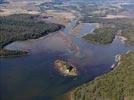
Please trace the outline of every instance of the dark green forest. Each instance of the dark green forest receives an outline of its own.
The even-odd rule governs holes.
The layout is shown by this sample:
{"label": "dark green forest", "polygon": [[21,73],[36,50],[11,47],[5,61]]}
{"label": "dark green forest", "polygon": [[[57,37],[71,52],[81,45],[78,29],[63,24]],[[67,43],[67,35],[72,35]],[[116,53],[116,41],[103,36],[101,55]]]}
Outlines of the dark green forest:
{"label": "dark green forest", "polygon": [[116,69],[109,73],[97,78],[94,80],[75,89],[74,92],[73,100],[133,100],[134,98],[134,65],[134,52],[130,52],[127,54],[122,55],[119,66]]}
{"label": "dark green forest", "polygon": [[82,37],[84,38],[84,39],[92,43],[103,44],[107,44],[112,42],[115,37],[115,32],[116,34],[117,30],[113,28],[99,28],[97,29],[96,29],[92,32],[94,33],[90,33]]}
{"label": "dark green forest", "polygon": [[[102,35],[102,37],[104,33],[106,35],[107,36],[111,36],[106,34],[105,33],[106,32],[105,29],[107,28],[108,25],[108,27],[113,29],[113,31],[118,30],[116,31],[121,30],[121,36],[123,36],[127,38],[127,39],[126,43],[130,45],[134,45],[134,19],[130,19],[124,18],[120,19],[116,18],[118,19],[104,19],[96,17],[82,17],[84,18],[80,19],[82,22],[87,23],[99,23],[103,25],[104,29],[104,30],[103,29],[98,29],[102,31],[103,30],[104,32]],[[99,40],[95,40],[97,39],[98,39],[97,37],[99,37],[101,34],[96,34],[94,35],[87,35],[86,38],[86,40],[88,36],[89,36],[88,40],[90,39],[91,41],[98,41],[100,40],[101,43],[105,38],[105,37],[101,40],[100,38]],[[89,37],[97,38],[96,39],[94,40],[94,39],[92,40],[93,39]],[[111,42],[111,39],[108,37],[110,42]],[[94,32],[97,33],[101,33],[99,32]],[[111,33],[110,31],[107,33]],[[95,35],[100,35],[98,36]]]}
{"label": "dark green forest", "polygon": [[14,15],[0,17],[0,56],[14,55],[15,53],[15,55],[26,54],[26,52],[24,51],[11,51],[2,49],[5,48],[3,47],[10,43],[16,41],[31,39],[35,39],[40,37],[44,35],[47,35],[48,33],[57,31],[62,28],[64,27],[64,26],[57,24],[52,23],[48,23],[41,21],[37,20],[36,21],[34,17],[38,15],[32,15],[24,14],[16,15],[18,14]]}

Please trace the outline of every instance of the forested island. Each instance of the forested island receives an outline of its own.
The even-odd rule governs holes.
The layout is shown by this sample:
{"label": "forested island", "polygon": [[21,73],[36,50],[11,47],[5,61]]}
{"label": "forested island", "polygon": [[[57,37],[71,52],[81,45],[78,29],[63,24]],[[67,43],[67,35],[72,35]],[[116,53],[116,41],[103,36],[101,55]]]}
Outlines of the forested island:
{"label": "forested island", "polygon": [[0,57],[15,56],[24,55],[28,53],[28,51],[6,50],[5,51],[4,46],[6,46],[6,45],[15,41],[20,41],[30,39],[35,39],[48,34],[49,33],[57,31],[61,29],[62,28],[64,28],[64,26],[57,24],[51,23],[47,23],[43,21],[37,20],[36,21],[34,17],[38,15],[21,14],[13,14],[15,15],[5,16],[1,16],[0,19],[0,31],[1,29],[0,34]]}
{"label": "forested island", "polygon": [[129,52],[129,53],[122,55],[118,65],[115,70],[114,70],[109,73],[97,78],[94,80],[81,86],[77,88],[73,91],[73,100],[133,100],[134,96],[134,65],[134,52]]}
{"label": "forested island", "polygon": [[[82,22],[87,23],[98,23],[102,25],[104,27],[97,29],[95,29],[93,33],[95,34],[93,34],[89,33],[89,34],[83,37],[84,38],[89,41],[95,43],[104,44],[111,43],[114,37],[114,35],[119,35],[126,38],[127,39],[126,43],[130,45],[134,45],[134,19],[130,19],[124,18],[120,19],[116,18],[118,19],[106,19],[95,17],[83,17],[81,20]],[[120,34],[117,33],[120,31]]]}
{"label": "forested island", "polygon": [[[94,80],[79,87],[75,89],[71,92],[72,100],[133,100],[134,96],[134,77],[133,79],[134,73],[134,62],[133,64],[134,58],[134,52],[132,51],[121,56],[121,58],[115,69],[108,73],[100,77],[98,77]],[[119,19],[118,18],[114,19],[105,19],[97,17],[86,17],[80,20],[85,23],[98,23],[102,26],[100,28],[96,28],[93,32],[81,37],[92,43],[103,44],[113,43],[112,42],[115,36],[120,36],[126,38],[126,39],[125,43],[129,45],[134,45],[134,19],[123,18]]]}
{"label": "forested island", "polygon": [[90,33],[82,37],[83,38],[86,40],[88,40],[90,42],[100,44],[107,44],[112,42],[115,37],[115,33],[117,32],[116,29],[112,28],[106,28],[108,27],[104,28],[99,28],[94,30],[93,33]]}

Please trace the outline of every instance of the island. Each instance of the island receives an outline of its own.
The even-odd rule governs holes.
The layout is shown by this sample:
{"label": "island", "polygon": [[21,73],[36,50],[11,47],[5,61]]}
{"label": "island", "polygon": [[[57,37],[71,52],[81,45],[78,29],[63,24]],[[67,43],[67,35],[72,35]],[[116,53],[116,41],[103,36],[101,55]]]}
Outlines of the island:
{"label": "island", "polygon": [[120,60],[118,66],[116,66],[116,68],[109,73],[106,74],[102,76],[97,78],[94,80],[79,87],[73,90],[73,93],[71,92],[73,100],[133,100],[134,96],[134,63],[134,52],[132,51],[130,51],[123,55],[122,55]]}
{"label": "island", "polygon": [[92,43],[101,44],[107,44],[112,43],[112,42],[115,37],[116,29],[112,28],[102,27],[104,28],[96,28],[93,32],[86,35],[81,38],[83,38],[88,41]]}
{"label": "island", "polygon": [[91,42],[95,43],[104,44],[111,43],[114,38],[114,35],[116,35],[120,37],[122,38],[120,39],[124,38],[125,41],[124,42],[128,45],[134,45],[134,18],[128,19],[130,18],[118,18],[108,19],[97,17],[88,17],[86,16],[81,19],[80,20],[81,22],[86,23],[98,23],[102,25],[104,27],[98,28],[100,29],[95,29],[93,33],[95,34],[91,34],[91,33],[83,37],[85,39]]}
{"label": "island", "polygon": [[38,20],[40,19],[36,20],[35,18],[39,15],[22,14],[13,14],[15,15],[4,16],[0,16],[0,31],[1,29],[0,34],[0,57],[4,57],[24,55],[28,53],[28,51],[9,50],[3,48],[7,45],[15,41],[21,41],[29,39],[35,39],[48,34],[49,33],[51,33],[59,30],[63,28],[64,28],[64,26],[59,24],[49,23],[48,23],[44,21]]}
{"label": "island", "polygon": [[64,76],[77,76],[78,74],[76,67],[72,64],[69,63],[62,60],[56,60],[54,63],[55,67],[58,71],[59,72]]}

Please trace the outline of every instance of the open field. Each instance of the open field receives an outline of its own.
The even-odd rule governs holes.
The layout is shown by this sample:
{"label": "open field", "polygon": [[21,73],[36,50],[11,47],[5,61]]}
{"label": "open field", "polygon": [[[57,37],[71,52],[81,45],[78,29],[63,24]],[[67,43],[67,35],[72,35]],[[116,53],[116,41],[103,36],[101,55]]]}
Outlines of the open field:
{"label": "open field", "polygon": [[53,16],[53,19],[52,17],[51,22],[60,24],[67,25],[69,21],[70,21],[76,18],[76,15],[72,12],[68,12],[64,11],[66,12],[62,11],[64,12],[60,12],[53,10],[47,10],[46,13],[43,14],[46,16]]}

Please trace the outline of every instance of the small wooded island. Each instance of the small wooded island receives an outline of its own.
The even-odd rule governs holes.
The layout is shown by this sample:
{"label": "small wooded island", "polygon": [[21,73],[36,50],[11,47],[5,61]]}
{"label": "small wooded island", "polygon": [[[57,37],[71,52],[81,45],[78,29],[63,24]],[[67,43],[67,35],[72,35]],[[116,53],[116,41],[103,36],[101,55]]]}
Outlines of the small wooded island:
{"label": "small wooded island", "polygon": [[77,76],[78,74],[76,67],[74,65],[70,64],[69,63],[62,60],[57,60],[54,62],[55,66],[55,67],[62,75],[67,76]]}

